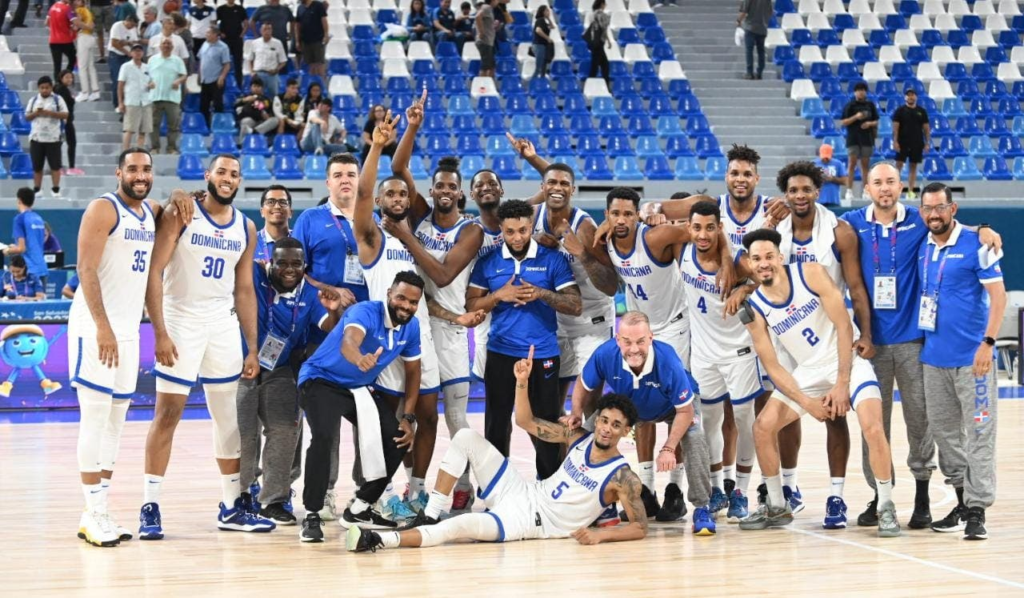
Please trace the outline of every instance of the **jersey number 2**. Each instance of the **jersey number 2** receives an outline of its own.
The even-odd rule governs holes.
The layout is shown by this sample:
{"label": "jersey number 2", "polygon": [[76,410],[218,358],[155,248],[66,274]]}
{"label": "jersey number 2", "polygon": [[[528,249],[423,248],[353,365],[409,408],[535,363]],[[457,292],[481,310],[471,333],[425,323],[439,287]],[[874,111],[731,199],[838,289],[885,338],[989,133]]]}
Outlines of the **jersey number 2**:
{"label": "jersey number 2", "polygon": [[818,343],[820,339],[815,335],[813,330],[809,327],[802,330],[802,336],[806,339],[810,346],[814,346]]}
{"label": "jersey number 2", "polygon": [[563,491],[569,487],[568,483],[563,481],[553,490],[551,495],[553,499],[558,499],[562,495]]}
{"label": "jersey number 2", "polygon": [[208,256],[204,258],[204,268],[201,273],[201,276],[208,278],[213,278],[218,279],[222,278],[224,272],[225,262],[224,258],[216,258]]}
{"label": "jersey number 2", "polygon": [[146,257],[149,252],[142,250],[136,250],[134,253],[134,261],[131,267],[132,271],[143,273],[146,269]]}

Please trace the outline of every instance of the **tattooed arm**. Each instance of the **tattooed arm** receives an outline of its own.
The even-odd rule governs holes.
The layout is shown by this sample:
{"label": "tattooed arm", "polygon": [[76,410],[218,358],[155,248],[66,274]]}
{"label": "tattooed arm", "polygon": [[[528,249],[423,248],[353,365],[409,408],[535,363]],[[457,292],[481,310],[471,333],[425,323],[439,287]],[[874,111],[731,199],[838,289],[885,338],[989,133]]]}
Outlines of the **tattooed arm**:
{"label": "tattooed arm", "polygon": [[533,436],[545,442],[570,444],[581,437],[585,431],[581,429],[573,430],[562,424],[548,421],[534,416],[530,404],[528,386],[531,373],[534,349],[531,345],[527,358],[519,360],[514,366],[514,373],[516,377],[515,402],[515,420],[517,425]]}
{"label": "tattooed arm", "polygon": [[522,287],[531,287],[535,291],[530,300],[534,298],[542,300],[557,312],[573,316],[579,316],[582,312],[582,301],[579,287],[575,284],[564,288],[558,292],[540,288],[523,281]]}
{"label": "tattooed arm", "polygon": [[614,474],[605,491],[605,502],[618,501],[622,503],[627,513],[629,521],[628,525],[596,529],[582,528],[573,532],[572,537],[582,544],[591,545],[606,542],[614,542],[638,540],[645,538],[648,532],[648,522],[644,505],[641,496],[641,483],[639,477],[627,466],[622,466]]}

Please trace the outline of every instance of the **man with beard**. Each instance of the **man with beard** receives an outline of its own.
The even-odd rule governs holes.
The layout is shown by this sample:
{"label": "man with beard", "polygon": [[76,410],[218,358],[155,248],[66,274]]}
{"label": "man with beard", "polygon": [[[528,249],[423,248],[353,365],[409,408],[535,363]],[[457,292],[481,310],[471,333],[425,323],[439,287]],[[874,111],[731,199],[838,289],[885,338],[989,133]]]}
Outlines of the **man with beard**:
{"label": "man with beard", "polygon": [[[401,271],[395,275],[384,301],[362,302],[346,310],[341,322],[303,365],[299,374],[300,402],[311,428],[311,442],[307,451],[303,499],[307,514],[302,524],[300,542],[323,542],[322,520],[318,512],[323,509],[330,471],[331,443],[343,417],[359,428],[360,457],[366,481],[356,490],[354,499],[340,518],[343,528],[359,525],[376,529],[394,529],[397,523],[384,518],[374,508],[413,440],[414,414],[420,375],[420,343],[419,322],[414,318],[422,296],[423,281],[415,272]],[[394,408],[380,397],[372,396],[369,388],[381,371],[400,357],[405,369],[409,393],[403,416],[396,419]]]}
{"label": "man with beard", "polygon": [[[477,255],[479,261],[503,245],[500,222],[496,213],[504,194],[503,184],[497,173],[489,169],[481,169],[474,174],[470,182],[470,197],[478,207],[479,215],[474,219],[483,231],[482,243]],[[474,352],[471,356],[471,376],[478,380],[483,380],[486,365],[487,345],[490,327],[491,317],[489,312],[483,321],[473,329],[474,343]]]}
{"label": "man with beard", "polygon": [[[774,394],[758,415],[754,430],[757,457],[767,485],[767,501],[739,524],[741,530],[760,530],[789,524],[793,518],[793,510],[783,491],[783,482],[779,472],[778,431],[807,412],[821,422],[843,416],[851,409],[855,410],[869,450],[870,463],[877,480],[879,496],[878,537],[896,537],[901,534],[892,497],[891,454],[883,429],[880,388],[868,361],[854,354],[853,325],[846,310],[843,297],[823,266],[816,263],[797,262],[785,264],[787,258],[780,249],[781,235],[773,230],[758,230],[744,235],[744,242],[759,288],[741,308],[740,316],[752,337],[755,349],[766,371],[781,394]],[[796,365],[792,371],[780,364],[773,342],[778,342]]]}
{"label": "man with beard", "polygon": [[[254,224],[232,206],[241,180],[239,159],[229,155],[214,156],[205,175],[208,190],[193,202],[197,209],[186,226],[178,226],[178,209],[165,210],[155,240],[145,302],[153,327],[156,345],[156,410],[147,439],[143,506],[140,515],[140,539],[158,540],[164,537],[158,499],[169,460],[174,432],[191,389],[197,380],[203,385],[207,406],[214,424],[214,450],[221,476],[222,496],[217,528],[234,531],[265,532],[274,529],[274,523],[258,516],[248,493],[243,496],[240,484],[240,442],[236,404],[238,380],[242,375],[251,380],[259,373],[256,300],[252,277],[256,232]],[[239,326],[249,351],[243,357]]]}

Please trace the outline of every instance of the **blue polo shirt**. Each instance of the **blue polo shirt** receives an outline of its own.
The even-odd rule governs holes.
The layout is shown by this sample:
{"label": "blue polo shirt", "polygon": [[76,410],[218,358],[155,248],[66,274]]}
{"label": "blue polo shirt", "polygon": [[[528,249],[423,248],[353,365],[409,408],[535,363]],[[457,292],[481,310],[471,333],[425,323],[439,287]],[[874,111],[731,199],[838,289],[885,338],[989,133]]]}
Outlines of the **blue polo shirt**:
{"label": "blue polo shirt", "polygon": [[[818,202],[823,205],[839,205],[840,201],[840,185],[836,183],[825,182],[822,187],[819,193]],[[813,163],[820,168],[831,177],[843,177],[847,176],[847,168],[843,161],[834,157],[826,164],[820,157]]]}
{"label": "blue polo shirt", "polygon": [[[491,312],[491,321],[487,349],[503,355],[523,358],[527,356],[531,345],[535,346],[535,358],[549,358],[559,355],[556,312],[551,306],[538,299],[521,306],[501,301]],[[469,286],[492,293],[504,286],[515,275],[517,285],[521,279],[540,288],[555,291],[577,284],[567,260],[560,252],[543,247],[532,240],[525,256],[521,262],[513,258],[506,245],[477,261],[470,278]]]}
{"label": "blue polo shirt", "polygon": [[[304,346],[307,330],[313,327],[318,327],[329,314],[319,301],[317,289],[303,281],[291,292],[279,293],[272,287],[266,267],[254,263],[254,278],[258,314],[258,343],[261,348],[269,333],[285,342],[285,347],[278,359],[277,367],[286,364],[295,348]],[[248,350],[243,336],[243,352]]]}
{"label": "blue polo shirt", "polygon": [[[872,342],[882,346],[917,341],[923,337],[923,332],[917,328],[920,297],[920,282],[917,271],[917,262],[920,249],[929,232],[916,207],[897,204],[897,216],[895,222],[895,248],[893,244],[893,227],[882,225],[874,221],[874,204],[846,213],[840,217],[849,223],[857,234],[859,239],[860,262],[866,290],[872,307],[871,312]],[[874,280],[877,273],[883,276],[894,275],[896,279],[897,299],[897,309],[874,309],[873,304]],[[877,238],[878,251],[873,250]]]}
{"label": "blue polo shirt", "polygon": [[[301,367],[298,382],[300,386],[308,380],[322,379],[349,389],[370,386],[384,369],[399,356],[406,361],[418,360],[420,356],[420,331],[418,319],[414,318],[406,325],[392,326],[384,302],[368,301],[356,304],[346,310],[341,322],[329,334],[315,352]],[[375,367],[364,373],[342,355],[341,348],[345,329],[355,326],[366,333],[359,350],[364,354],[371,354],[384,347]]]}
{"label": "blue polo shirt", "polygon": [[291,236],[303,244],[308,274],[318,281],[333,286],[350,290],[358,301],[369,301],[368,290],[365,284],[348,284],[344,282],[347,256],[354,255],[358,261],[358,248],[351,223],[344,215],[332,209],[331,203],[303,211],[297,219]]}
{"label": "blue polo shirt", "polygon": [[274,250],[275,250],[276,242],[269,234],[265,228],[257,232],[256,247],[254,253],[254,261],[261,261],[268,264],[271,262]]}
{"label": "blue polo shirt", "polygon": [[918,264],[918,271],[923,280],[922,284],[923,292],[930,296],[937,294],[937,314],[936,331],[924,331],[924,345],[921,355],[921,362],[936,367],[964,367],[973,365],[974,356],[983,339],[989,316],[989,299],[984,284],[1002,281],[1003,276],[997,261],[983,269],[979,259],[979,252],[983,247],[976,232],[970,231],[954,220],[954,228],[946,244],[940,249],[929,235],[926,243],[921,246]]}
{"label": "blue polo shirt", "polygon": [[690,378],[674,349],[665,342],[654,340],[644,367],[639,375],[635,374],[625,361],[615,339],[610,339],[596,349],[582,369],[582,383],[588,391],[602,388],[602,384],[608,384],[614,393],[622,394],[630,398],[637,410],[639,421],[657,421],[674,410],[692,404],[693,394]]}
{"label": "blue polo shirt", "polygon": [[48,268],[45,262],[43,248],[45,241],[45,224],[41,216],[32,210],[28,210],[15,216],[13,223],[13,233],[14,243],[17,244],[19,239],[25,238],[25,251],[23,255],[26,262],[28,273],[37,276],[47,276]]}
{"label": "blue polo shirt", "polygon": [[70,279],[66,282],[66,286],[67,286],[74,292],[76,292],[80,285],[80,280],[76,271],[76,273],[72,275]]}
{"label": "blue polo shirt", "polygon": [[46,293],[46,288],[37,276],[28,273],[23,280],[17,281],[9,271],[5,271],[3,278],[4,287],[11,287],[9,291],[5,289],[5,296],[10,299],[18,297],[35,297],[39,292]]}

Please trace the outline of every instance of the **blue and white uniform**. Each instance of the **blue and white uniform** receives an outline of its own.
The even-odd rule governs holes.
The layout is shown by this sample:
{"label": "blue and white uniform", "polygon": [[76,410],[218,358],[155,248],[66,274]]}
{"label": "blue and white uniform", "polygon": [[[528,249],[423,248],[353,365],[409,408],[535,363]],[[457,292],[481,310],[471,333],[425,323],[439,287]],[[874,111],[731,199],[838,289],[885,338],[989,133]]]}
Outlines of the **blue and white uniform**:
{"label": "blue and white uniform", "polygon": [[178,358],[172,367],[157,365],[154,369],[158,391],[187,395],[188,390],[197,380],[204,384],[232,383],[240,378],[243,358],[239,324],[235,311],[235,269],[248,245],[248,219],[232,206],[232,219],[226,224],[220,225],[213,221],[198,200],[193,220],[181,230],[177,244],[163,276],[163,311],[167,331],[178,352]]}
{"label": "blue and white uniform", "polygon": [[[833,387],[837,379],[839,364],[837,345],[838,334],[827,313],[819,296],[809,288],[804,279],[803,264],[799,262],[784,266],[784,271],[790,282],[790,296],[781,304],[772,303],[759,288],[749,299],[750,303],[766,320],[769,332],[793,359],[796,365],[792,374],[804,394],[815,398],[823,396]],[[855,410],[859,401],[869,399],[881,399],[880,388],[872,367],[868,361],[854,354],[849,388],[851,404]],[[800,415],[807,413],[798,404],[780,394],[773,395]]]}
{"label": "blue and white uniform", "polygon": [[[567,260],[580,289],[582,304],[582,313],[578,316],[557,313],[558,331],[558,339],[561,356],[559,378],[564,379],[574,379],[580,372],[594,350],[613,335],[615,315],[614,299],[608,296],[594,286],[582,262],[561,246],[559,250]],[[541,204],[535,216],[534,233],[553,233],[548,224],[547,204]],[[584,210],[573,208],[570,216],[569,225],[572,231],[577,234],[582,223],[593,220]]]}
{"label": "blue and white uniform", "polygon": [[747,220],[740,222],[733,214],[730,204],[730,195],[726,193],[719,196],[718,201],[722,216],[721,225],[731,245],[732,253],[737,254],[743,248],[742,239],[746,233],[763,228],[767,215],[767,203],[770,198],[761,194],[754,199],[755,205],[753,213]]}
{"label": "blue and white uniform", "polygon": [[[484,375],[487,351],[487,345],[492,315],[488,313],[483,321],[473,329],[474,347],[471,372],[473,377],[482,380]],[[492,252],[500,248],[503,242],[503,237],[500,230],[490,230],[485,227],[478,217],[475,221],[483,231],[483,242],[477,256],[477,261],[481,260]],[[472,267],[468,268],[472,272]]]}
{"label": "blue and white uniform", "polygon": [[118,344],[118,366],[111,369],[100,361],[96,336],[97,328],[87,304],[84,289],[76,293],[70,309],[68,324],[68,354],[69,376],[73,386],[88,388],[109,394],[118,399],[130,398],[136,389],[139,364],[139,330],[144,308],[149,266],[155,237],[155,217],[147,203],[141,203],[141,216],[126,205],[116,193],[107,193],[101,199],[111,203],[118,216],[117,222],[108,235],[97,272],[105,312]]}

